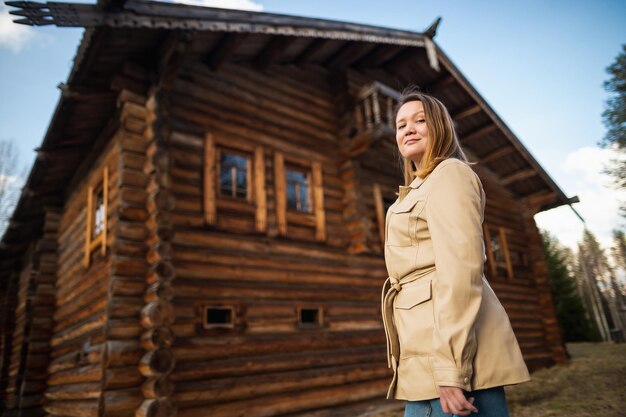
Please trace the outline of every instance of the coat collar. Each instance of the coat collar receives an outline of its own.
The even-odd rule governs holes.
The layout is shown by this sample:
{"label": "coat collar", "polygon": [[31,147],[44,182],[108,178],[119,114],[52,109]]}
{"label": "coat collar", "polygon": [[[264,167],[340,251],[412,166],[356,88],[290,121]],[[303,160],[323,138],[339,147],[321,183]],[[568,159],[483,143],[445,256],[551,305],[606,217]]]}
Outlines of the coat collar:
{"label": "coat collar", "polygon": [[454,158],[448,158],[437,165],[430,174],[423,178],[416,176],[414,180],[407,186],[399,185],[399,198],[400,202],[412,189],[417,189],[423,184],[425,180],[431,176],[442,167],[449,163],[458,159]]}
{"label": "coat collar", "polygon": [[424,182],[425,178],[417,177],[407,186],[400,185],[399,188],[399,200],[402,201],[407,194],[413,189],[416,189],[420,187],[423,182]]}

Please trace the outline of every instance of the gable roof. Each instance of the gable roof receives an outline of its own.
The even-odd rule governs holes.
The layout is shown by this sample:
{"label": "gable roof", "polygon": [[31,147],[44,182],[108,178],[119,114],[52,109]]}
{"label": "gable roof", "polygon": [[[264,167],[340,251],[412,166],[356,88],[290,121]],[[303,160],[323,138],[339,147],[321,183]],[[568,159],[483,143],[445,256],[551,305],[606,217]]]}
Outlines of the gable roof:
{"label": "gable roof", "polygon": [[212,8],[138,0],[102,0],[96,5],[63,3],[6,2],[17,9],[10,13],[22,17],[15,22],[32,25],[80,26],[86,28],[67,82],[62,88],[61,96],[14,213],[0,245],[0,255],[23,250],[23,246],[40,234],[43,220],[43,206],[62,204],[68,183],[99,138],[108,134],[107,123],[116,109],[116,78],[127,61],[142,62],[146,67],[158,66],[164,48],[184,44],[185,53],[200,58],[217,71],[226,62],[250,63],[262,69],[274,64],[294,66],[328,72],[353,69],[398,90],[409,84],[416,84],[441,99],[448,107],[456,123],[462,144],[502,181],[516,197],[536,197],[539,211],[578,201],[567,197],[500,118],[432,39],[437,25],[422,33],[344,22],[267,13]]}

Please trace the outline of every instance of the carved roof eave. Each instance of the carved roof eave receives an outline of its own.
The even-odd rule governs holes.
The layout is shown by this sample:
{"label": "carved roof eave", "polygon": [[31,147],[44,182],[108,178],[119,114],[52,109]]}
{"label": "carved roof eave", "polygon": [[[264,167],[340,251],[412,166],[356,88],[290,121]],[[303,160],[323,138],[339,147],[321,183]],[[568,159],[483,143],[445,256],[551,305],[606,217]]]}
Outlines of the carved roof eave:
{"label": "carved roof eave", "polygon": [[431,39],[421,33],[345,22],[268,13],[260,13],[254,12],[139,0],[132,0],[124,3],[121,9],[113,10],[105,10],[97,5],[72,3],[9,1],[7,5],[18,8],[9,13],[23,17],[15,22],[27,25],[53,25],[67,27],[105,27],[128,28],[177,29],[204,31],[253,33],[368,42],[422,47]]}

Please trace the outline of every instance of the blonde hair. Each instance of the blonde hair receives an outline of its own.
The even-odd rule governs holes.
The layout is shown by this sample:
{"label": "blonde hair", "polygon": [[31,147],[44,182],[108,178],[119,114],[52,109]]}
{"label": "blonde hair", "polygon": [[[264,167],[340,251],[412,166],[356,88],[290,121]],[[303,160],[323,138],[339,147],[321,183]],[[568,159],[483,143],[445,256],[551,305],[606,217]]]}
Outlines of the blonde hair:
{"label": "blonde hair", "polygon": [[415,87],[408,87],[403,92],[395,111],[396,118],[400,108],[408,102],[419,101],[423,104],[428,133],[430,139],[426,150],[418,167],[410,160],[401,156],[405,186],[409,185],[417,176],[423,178],[432,172],[439,163],[448,158],[456,158],[470,164],[462,148],[455,130],[453,121],[446,107],[436,98],[421,92]]}

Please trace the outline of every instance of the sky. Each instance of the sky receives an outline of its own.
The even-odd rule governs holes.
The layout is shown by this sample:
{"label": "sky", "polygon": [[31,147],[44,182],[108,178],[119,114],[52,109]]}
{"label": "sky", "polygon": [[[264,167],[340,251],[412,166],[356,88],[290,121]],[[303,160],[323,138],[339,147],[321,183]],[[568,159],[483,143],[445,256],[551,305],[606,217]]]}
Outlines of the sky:
{"label": "sky", "polygon": [[[535,215],[538,226],[556,235],[563,244],[574,248],[581,238],[585,225],[607,248],[611,245],[613,229],[625,229],[626,221],[618,215],[618,200],[626,200],[626,190],[611,188],[611,178],[603,173],[604,167],[616,154],[597,145],[607,131],[601,117],[608,95],[602,83],[609,78],[605,70],[615,59],[626,42],[626,0],[569,1],[553,0],[499,1],[473,0],[402,0],[391,2],[359,0],[189,0],[185,3],[214,7],[226,7],[345,21],[422,32],[439,16],[443,17],[435,40],[471,83],[518,137],[569,198],[577,195],[581,201],[572,207],[586,220],[584,225],[568,205]],[[29,169],[35,159],[34,149],[41,144],[60,95],[57,85],[67,80],[83,30],[79,28],[29,27],[14,24],[8,12],[11,8],[0,2],[0,138],[17,141],[22,165]]]}

